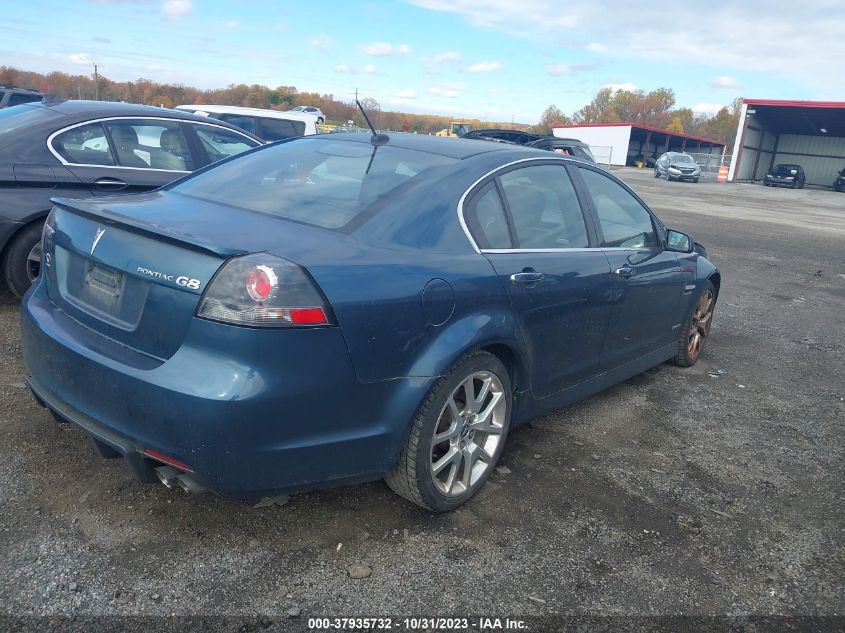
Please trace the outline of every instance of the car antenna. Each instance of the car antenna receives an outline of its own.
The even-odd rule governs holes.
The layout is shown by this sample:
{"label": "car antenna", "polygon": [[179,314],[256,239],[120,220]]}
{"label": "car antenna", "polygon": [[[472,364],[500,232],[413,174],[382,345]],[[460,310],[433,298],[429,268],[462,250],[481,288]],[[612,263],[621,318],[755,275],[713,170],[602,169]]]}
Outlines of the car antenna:
{"label": "car antenna", "polygon": [[358,99],[358,94],[356,89],[355,99],[355,103],[360,110],[366,122],[372,133],[371,142],[376,147],[387,144],[390,140],[388,135],[382,133],[378,133],[374,127],[362,105]]}

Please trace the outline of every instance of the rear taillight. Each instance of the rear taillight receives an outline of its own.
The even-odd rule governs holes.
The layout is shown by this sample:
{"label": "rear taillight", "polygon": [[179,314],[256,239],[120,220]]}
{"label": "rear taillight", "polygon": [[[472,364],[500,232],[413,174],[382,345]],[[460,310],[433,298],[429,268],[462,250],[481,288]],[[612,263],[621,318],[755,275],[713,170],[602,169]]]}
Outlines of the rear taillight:
{"label": "rear taillight", "polygon": [[234,258],[226,262],[207,288],[201,299],[197,313],[200,318],[242,325],[272,327],[316,326],[330,324],[327,307],[323,298],[310,277],[298,266],[288,261],[267,254],[255,254]]}

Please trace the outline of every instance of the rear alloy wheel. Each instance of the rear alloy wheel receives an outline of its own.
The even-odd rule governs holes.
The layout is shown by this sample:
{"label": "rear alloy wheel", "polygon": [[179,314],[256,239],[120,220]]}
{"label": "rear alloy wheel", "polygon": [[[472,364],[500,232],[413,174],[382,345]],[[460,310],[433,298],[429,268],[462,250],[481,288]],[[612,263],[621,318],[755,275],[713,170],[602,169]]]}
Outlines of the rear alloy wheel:
{"label": "rear alloy wheel", "polygon": [[511,388],[508,372],[499,359],[485,352],[475,352],[459,362],[438,382],[419,410],[395,468],[386,476],[386,481],[395,492],[422,507],[437,512],[453,510],[467,501],[481,488],[498,460],[508,432],[511,406]]}
{"label": "rear alloy wheel", "polygon": [[712,282],[706,281],[687,321],[682,328],[679,336],[677,353],[674,359],[675,364],[684,367],[689,367],[696,363],[704,347],[712,325],[716,301],[716,292]]}
{"label": "rear alloy wheel", "polygon": [[18,297],[22,297],[36,279],[40,271],[41,263],[41,234],[43,226],[42,222],[37,222],[24,229],[12,239],[6,250],[2,263],[5,281],[11,291]]}

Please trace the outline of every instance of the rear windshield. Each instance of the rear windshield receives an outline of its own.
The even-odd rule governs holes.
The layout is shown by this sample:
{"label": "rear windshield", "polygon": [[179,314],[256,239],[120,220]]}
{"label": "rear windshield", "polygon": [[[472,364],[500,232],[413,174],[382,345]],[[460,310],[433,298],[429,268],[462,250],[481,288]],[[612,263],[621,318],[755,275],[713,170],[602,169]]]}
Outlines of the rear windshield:
{"label": "rear windshield", "polygon": [[0,134],[4,134],[38,121],[45,120],[49,117],[59,117],[60,115],[54,113],[40,105],[35,106],[31,105],[23,104],[18,106],[0,109]]}
{"label": "rear windshield", "polygon": [[345,226],[374,203],[387,196],[397,188],[418,178],[435,167],[453,164],[458,160],[438,155],[386,146],[375,148],[368,143],[305,138],[270,146],[230,161],[173,185],[172,191],[197,198],[222,203],[325,228],[338,229]]}

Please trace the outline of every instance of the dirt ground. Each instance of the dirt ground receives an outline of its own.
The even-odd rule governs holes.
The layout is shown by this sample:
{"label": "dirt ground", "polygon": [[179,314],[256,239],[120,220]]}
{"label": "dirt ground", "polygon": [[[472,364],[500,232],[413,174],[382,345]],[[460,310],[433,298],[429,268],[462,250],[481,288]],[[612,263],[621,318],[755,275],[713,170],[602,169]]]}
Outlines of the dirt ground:
{"label": "dirt ground", "polygon": [[[618,171],[671,227],[690,232],[722,270],[723,282],[711,338],[699,363],[689,370],[665,365],[512,433],[501,462],[510,472],[496,472],[476,499],[451,515],[433,515],[398,498],[381,482],[297,496],[284,505],[256,508],[254,504],[186,494],[136,482],[121,460],[101,460],[82,431],[55,423],[24,388],[16,300],[0,293],[0,615],[54,617],[53,623],[76,616],[261,615],[258,628],[282,629],[318,615],[504,615],[585,614],[616,616],[693,615],[842,615],[845,610],[843,535],[843,423],[845,419],[845,194],[808,190],[771,190],[761,186],[671,183],[632,169]],[[356,563],[370,567],[370,577],[353,580],[347,570]]]}

